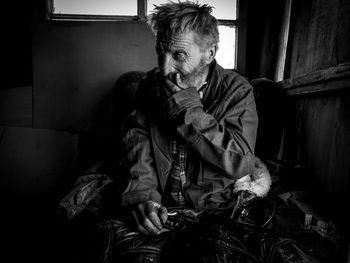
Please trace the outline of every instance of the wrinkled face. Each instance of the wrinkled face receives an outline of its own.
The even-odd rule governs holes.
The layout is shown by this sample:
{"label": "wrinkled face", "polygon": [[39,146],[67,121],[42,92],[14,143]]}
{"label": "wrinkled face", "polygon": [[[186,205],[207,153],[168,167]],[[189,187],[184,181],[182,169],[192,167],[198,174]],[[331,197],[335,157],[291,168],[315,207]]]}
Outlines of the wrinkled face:
{"label": "wrinkled face", "polygon": [[207,61],[205,56],[206,52],[195,41],[196,33],[191,31],[189,32],[185,32],[175,36],[165,37],[157,39],[156,48],[158,59],[158,64],[163,76],[173,81],[176,73],[179,73],[182,82],[188,86],[194,87],[198,87],[203,80],[206,69],[209,63]]}

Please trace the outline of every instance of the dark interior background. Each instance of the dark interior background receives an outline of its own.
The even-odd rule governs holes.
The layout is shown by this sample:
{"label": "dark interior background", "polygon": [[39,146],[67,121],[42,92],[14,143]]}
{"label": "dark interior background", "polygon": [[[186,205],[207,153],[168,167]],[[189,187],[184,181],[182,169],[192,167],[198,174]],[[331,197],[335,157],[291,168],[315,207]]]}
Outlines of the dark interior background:
{"label": "dark interior background", "polygon": [[[156,66],[156,59],[153,38],[146,24],[139,21],[121,22],[45,21],[45,1],[7,1],[3,14],[5,18],[2,32],[3,52],[3,83],[0,87],[0,156],[1,192],[3,196],[2,217],[5,221],[7,250],[15,263],[22,258],[32,258],[38,261],[52,262],[55,253],[51,246],[56,246],[51,238],[54,231],[55,214],[58,202],[71,188],[75,179],[92,164],[105,158],[115,151],[116,144],[113,140],[113,88],[118,75],[131,70],[148,70]],[[289,111],[286,116],[288,129],[286,134],[284,158],[304,166],[308,171],[307,175],[316,179],[315,184],[329,201],[328,205],[341,225],[345,225],[349,218],[343,213],[349,207],[350,135],[350,81],[344,81],[340,90],[290,96]],[[345,0],[293,0],[286,62],[285,79],[292,79],[314,72],[350,62],[350,2]],[[284,1],[276,0],[263,1],[243,0],[246,13],[241,15],[246,19],[246,46],[240,48],[245,55],[240,63],[246,66],[237,70],[249,79],[263,77],[273,79],[277,64],[277,55],[281,31],[280,26],[283,17]],[[87,138],[90,144],[79,147]],[[343,226],[347,237],[349,230]]]}

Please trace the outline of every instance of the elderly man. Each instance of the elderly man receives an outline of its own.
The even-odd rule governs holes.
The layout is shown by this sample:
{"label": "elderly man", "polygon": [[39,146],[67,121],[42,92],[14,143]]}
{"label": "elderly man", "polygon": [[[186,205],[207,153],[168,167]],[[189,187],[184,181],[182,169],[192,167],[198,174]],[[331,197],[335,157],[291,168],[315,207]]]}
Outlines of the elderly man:
{"label": "elderly man", "polygon": [[126,176],[127,184],[122,196],[122,205],[129,207],[140,232],[150,234],[159,234],[168,217],[167,206],[184,206],[199,211],[205,211],[222,214],[229,213],[234,205],[233,187],[238,179],[254,172],[254,150],[258,120],[252,87],[245,79],[231,70],[224,70],[215,60],[219,39],[217,19],[211,15],[211,7],[190,2],[169,3],[156,6],[149,19],[149,24],[156,37],[156,50],[158,58],[158,67],[147,73],[146,77],[141,83],[136,94],[136,109],[126,124],[126,129],[123,141],[125,148],[125,157],[121,162]]}
{"label": "elderly man", "polygon": [[[190,2],[171,2],[156,7],[149,19],[149,24],[156,37],[156,50],[158,58],[158,67],[150,71],[140,83],[135,96],[135,109],[126,121],[123,135],[124,155],[120,162],[124,183],[121,200],[126,215],[125,219],[113,219],[100,224],[100,238],[96,238],[97,246],[104,250],[98,253],[100,261],[153,262],[166,254],[163,249],[169,250],[169,246],[180,253],[170,254],[166,262],[183,253],[185,244],[174,240],[187,240],[198,235],[189,233],[187,237],[181,238],[176,234],[185,235],[182,226],[195,222],[198,215],[207,214],[234,217],[234,212],[237,207],[237,191],[241,190],[258,195],[265,195],[269,185],[263,185],[256,191],[250,189],[256,169],[254,150],[258,121],[252,86],[243,78],[233,71],[223,69],[215,60],[219,39],[217,20],[211,14],[211,7]],[[236,262],[248,254],[239,248],[234,254]],[[208,252],[205,262],[217,262],[219,257]],[[216,233],[217,227],[208,232],[214,241],[219,236],[229,236]],[[225,239],[223,243],[227,244],[229,250],[241,245]],[[168,231],[177,227],[182,231]],[[182,248],[174,249],[178,243]]]}

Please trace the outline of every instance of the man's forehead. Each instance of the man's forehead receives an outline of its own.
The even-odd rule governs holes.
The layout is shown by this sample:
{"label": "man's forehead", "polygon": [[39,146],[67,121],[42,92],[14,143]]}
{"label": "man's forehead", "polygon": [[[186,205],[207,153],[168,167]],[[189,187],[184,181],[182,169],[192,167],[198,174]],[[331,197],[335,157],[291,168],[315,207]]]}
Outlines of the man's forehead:
{"label": "man's forehead", "polygon": [[170,35],[172,34],[165,34],[161,36],[157,37],[157,43],[161,45],[164,49],[165,48],[169,49],[177,46],[184,46],[182,47],[191,46],[197,43],[195,41],[196,33],[192,31],[187,31],[181,33]]}

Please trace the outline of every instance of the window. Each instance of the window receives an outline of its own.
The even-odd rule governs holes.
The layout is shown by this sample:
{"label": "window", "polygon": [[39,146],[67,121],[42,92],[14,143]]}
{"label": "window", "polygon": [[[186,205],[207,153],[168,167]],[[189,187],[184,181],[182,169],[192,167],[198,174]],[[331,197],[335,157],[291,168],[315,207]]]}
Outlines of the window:
{"label": "window", "polygon": [[145,8],[140,8],[146,4],[145,0],[47,0],[48,18],[51,20],[137,20],[140,18],[144,18]]}
{"label": "window", "polygon": [[[48,6],[49,18],[55,20],[144,20],[146,15],[150,14],[154,7],[154,5],[158,5],[167,2],[167,0],[48,0]],[[225,68],[233,69],[236,68],[237,32],[237,0],[197,0],[201,4],[207,4],[214,7],[213,14],[219,21],[219,30],[220,38],[219,49],[216,58],[219,64]]]}
{"label": "window", "polygon": [[54,0],[54,7],[53,14],[70,14],[85,15],[83,14],[90,15],[108,15],[137,16],[137,1],[123,0],[62,0]]}

